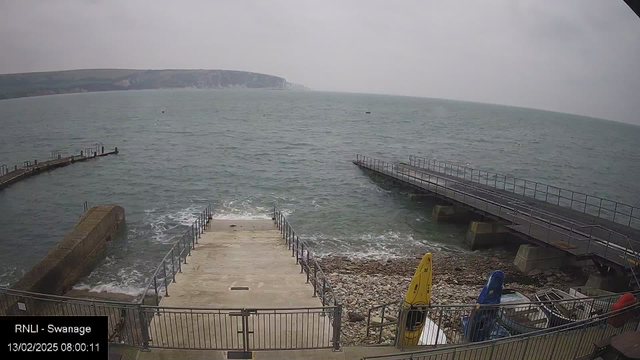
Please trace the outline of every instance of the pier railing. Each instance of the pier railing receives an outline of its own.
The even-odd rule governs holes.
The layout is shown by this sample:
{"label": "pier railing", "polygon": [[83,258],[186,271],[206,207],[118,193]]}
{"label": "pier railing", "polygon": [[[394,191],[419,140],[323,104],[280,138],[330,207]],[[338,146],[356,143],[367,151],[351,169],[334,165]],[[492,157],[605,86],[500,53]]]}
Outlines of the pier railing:
{"label": "pier railing", "polygon": [[[640,259],[640,255],[636,250],[640,249],[640,242],[625,235],[598,225],[584,224],[562,216],[530,206],[523,202],[515,200],[510,196],[494,192],[457,180],[420,171],[418,167],[389,162],[360,155],[356,155],[356,163],[376,172],[393,177],[406,183],[455,201],[511,222],[512,227],[517,227],[517,232],[527,235],[537,240],[562,245],[564,250],[576,255],[585,256],[595,255],[632,271]],[[485,192],[489,196],[483,197],[475,194]],[[493,201],[488,198],[498,198],[501,202]]]}
{"label": "pier railing", "polygon": [[501,190],[543,201],[608,220],[624,225],[640,229],[640,208],[628,204],[551,185],[540,182],[518,178],[513,176],[501,174],[437,160],[413,156],[409,156],[409,165],[437,172]]}
{"label": "pier railing", "polygon": [[160,262],[149,280],[138,303],[142,303],[148,295],[152,294],[157,307],[162,296],[169,296],[169,284],[176,282],[175,275],[182,272],[182,264],[187,264],[188,258],[198,242],[198,240],[204,232],[209,222],[212,218],[211,205],[207,205],[203,211],[199,213],[197,218],[185,231],[178,239]]}
{"label": "pier railing", "polygon": [[569,323],[556,328],[541,330],[529,333],[497,339],[493,339],[425,350],[412,351],[394,354],[364,357],[363,359],[410,360],[476,359],[488,360],[509,359],[536,360],[540,359],[567,360],[577,359],[592,354],[595,349],[595,342],[626,332],[637,331],[639,324],[640,304],[628,307],[585,320]]}
{"label": "pier railing", "polygon": [[340,302],[336,295],[329,279],[322,269],[312,251],[307,241],[300,239],[295,230],[286,217],[278,208],[274,206],[272,219],[273,219],[292,255],[296,260],[296,264],[300,264],[300,273],[305,273],[307,283],[313,284],[313,297],[319,297],[323,306],[337,306]]}
{"label": "pier railing", "polygon": [[39,173],[43,171],[50,170],[59,167],[66,166],[75,162],[84,161],[113,154],[118,154],[119,152],[117,147],[112,151],[105,152],[104,146],[100,142],[101,148],[96,145],[95,151],[93,148],[87,148],[78,155],[74,155],[62,157],[59,150],[51,150],[51,160],[39,161],[36,158],[33,162],[30,160],[24,161],[22,166],[14,165],[12,169],[4,165],[0,165],[0,189],[13,183],[20,180]]}
{"label": "pier railing", "polygon": [[[401,324],[419,324],[424,322],[425,332],[424,341],[417,343],[418,346],[440,347],[499,338],[561,326],[568,323],[597,317],[611,311],[611,307],[623,293],[564,300],[542,301],[534,301],[526,303],[506,303],[494,305],[465,304],[433,305],[403,308],[401,300],[371,307],[368,312],[367,327],[367,338],[378,344],[394,342],[383,337],[384,328],[395,335],[393,339],[403,339],[407,332],[405,327],[398,326],[398,318]],[[399,348],[403,348],[403,343],[397,340],[395,343]],[[638,298],[640,290],[631,293]]]}

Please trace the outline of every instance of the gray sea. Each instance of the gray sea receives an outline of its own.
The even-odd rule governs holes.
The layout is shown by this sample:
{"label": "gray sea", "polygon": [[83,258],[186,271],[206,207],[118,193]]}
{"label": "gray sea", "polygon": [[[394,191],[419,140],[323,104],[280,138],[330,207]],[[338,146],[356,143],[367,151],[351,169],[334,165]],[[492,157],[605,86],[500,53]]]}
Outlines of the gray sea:
{"label": "gray sea", "polygon": [[52,149],[68,155],[102,142],[108,150],[117,146],[121,154],[64,167],[20,182],[0,192],[0,284],[9,285],[40,260],[71,229],[83,211],[83,204],[118,203],[126,209],[127,226],[122,236],[110,242],[105,260],[78,287],[136,294],[171,245],[207,204],[211,204],[218,219],[269,218],[274,203],[285,210],[300,235],[312,242],[317,253],[377,258],[399,257],[423,251],[465,251],[460,245],[467,228],[463,225],[434,224],[431,219],[431,204],[410,202],[405,193],[366,175],[351,163],[357,153],[392,161],[407,160],[409,155],[418,155],[536,180],[640,206],[640,127],[566,114],[511,107],[434,99],[344,93],[234,90],[153,90],[60,95],[0,101],[0,164],[14,165],[29,160],[49,158]]}

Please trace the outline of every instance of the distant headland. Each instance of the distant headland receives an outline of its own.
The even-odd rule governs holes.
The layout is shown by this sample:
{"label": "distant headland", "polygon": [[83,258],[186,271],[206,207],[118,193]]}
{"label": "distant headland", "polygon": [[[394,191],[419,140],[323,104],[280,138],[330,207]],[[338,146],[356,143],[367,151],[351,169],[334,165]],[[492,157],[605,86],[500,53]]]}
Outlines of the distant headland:
{"label": "distant headland", "polygon": [[118,69],[82,69],[77,70],[7,74],[0,75],[0,100],[4,99],[57,94],[104,91],[173,88],[222,89],[238,88],[259,89],[292,90],[310,90],[304,86],[287,82],[285,78],[276,76],[243,71],[225,70],[185,70],[175,69],[153,70]]}

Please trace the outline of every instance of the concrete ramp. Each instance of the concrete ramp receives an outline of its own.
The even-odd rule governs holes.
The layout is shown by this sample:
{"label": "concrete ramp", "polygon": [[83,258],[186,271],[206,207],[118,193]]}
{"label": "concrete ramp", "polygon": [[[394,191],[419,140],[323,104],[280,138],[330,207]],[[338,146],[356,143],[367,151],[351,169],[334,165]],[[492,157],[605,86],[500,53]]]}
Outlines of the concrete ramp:
{"label": "concrete ramp", "polygon": [[148,309],[150,346],[157,347],[204,349],[272,349],[332,347],[333,335],[332,327],[333,307],[323,308],[319,299],[313,296],[313,287],[306,280],[280,233],[271,220],[212,220],[179,273],[169,287],[169,296],[163,297],[157,310]]}

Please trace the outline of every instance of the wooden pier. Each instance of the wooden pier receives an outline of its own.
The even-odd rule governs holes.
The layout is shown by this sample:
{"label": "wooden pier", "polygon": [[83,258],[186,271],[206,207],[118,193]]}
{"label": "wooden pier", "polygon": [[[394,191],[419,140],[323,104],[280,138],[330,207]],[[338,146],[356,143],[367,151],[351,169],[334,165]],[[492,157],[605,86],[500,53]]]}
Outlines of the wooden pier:
{"label": "wooden pier", "polygon": [[[543,194],[547,201],[541,199],[539,194],[530,195],[526,190],[521,195],[501,183],[502,178],[480,183],[456,174],[456,167],[450,167],[445,171],[426,161],[417,161],[413,157],[409,163],[398,162],[392,163],[358,155],[354,164],[373,173],[411,187],[418,192],[431,194],[463,211],[475,213],[483,218],[500,224],[509,232],[533,244],[565,252],[580,260],[589,259],[604,267],[633,273],[639,266],[640,230],[631,226],[638,220],[638,209],[634,207],[624,213],[628,216],[620,221],[622,215],[613,214],[612,220],[600,215],[608,208],[603,208],[586,211],[590,200],[584,200],[585,211],[576,210],[572,200],[571,207],[562,206],[559,198],[557,204],[549,203],[549,194]],[[458,173],[464,172],[468,174],[467,170],[457,169]]]}
{"label": "wooden pier", "polygon": [[77,162],[81,162],[106,156],[119,153],[117,147],[112,151],[105,151],[103,146],[100,153],[97,149],[94,151],[87,151],[88,149],[78,155],[63,157],[56,152],[52,152],[52,156],[55,159],[39,162],[36,159],[33,163],[30,161],[25,161],[22,167],[15,165],[12,170],[5,165],[0,166],[0,190],[12,184],[37,174],[57,168],[66,166]]}

